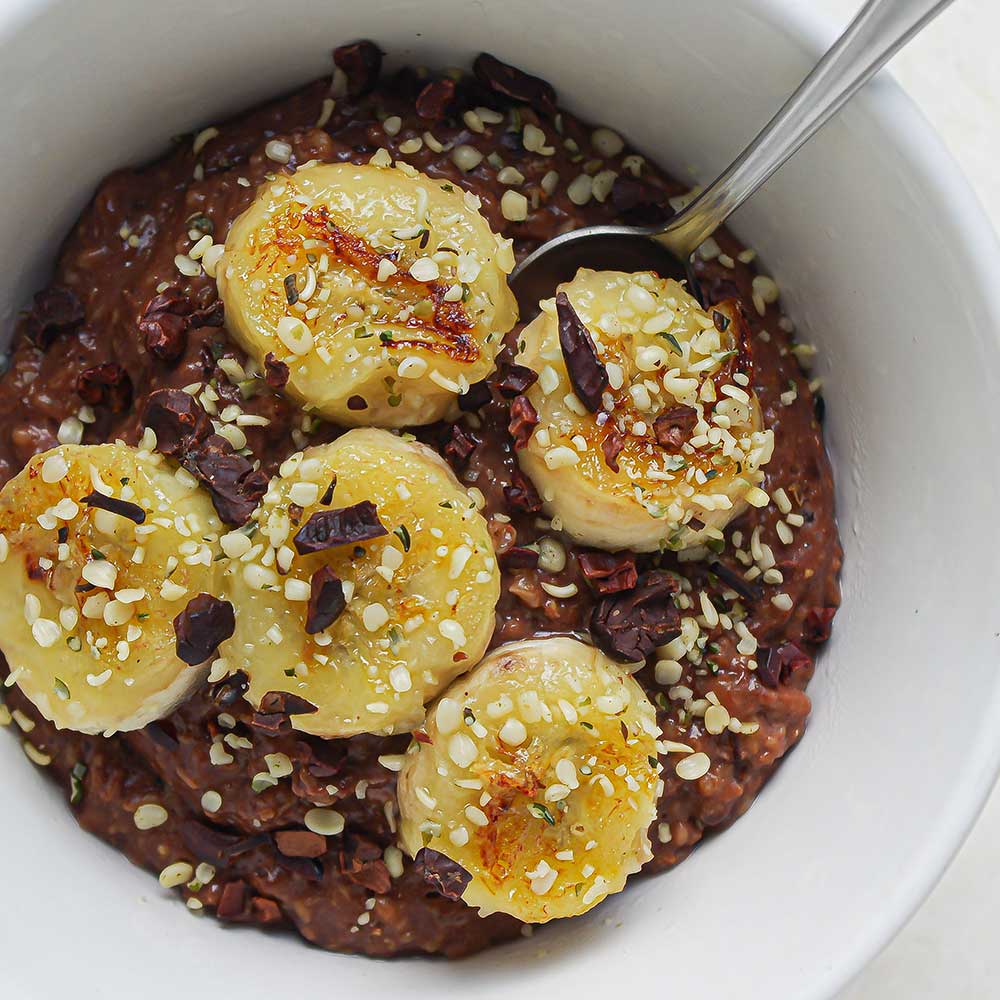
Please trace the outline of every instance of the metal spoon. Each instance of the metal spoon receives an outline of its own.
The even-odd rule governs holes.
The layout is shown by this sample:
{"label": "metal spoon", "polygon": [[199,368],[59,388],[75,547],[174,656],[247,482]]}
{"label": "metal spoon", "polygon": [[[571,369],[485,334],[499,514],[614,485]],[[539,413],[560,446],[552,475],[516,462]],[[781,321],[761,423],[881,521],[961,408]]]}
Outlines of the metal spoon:
{"label": "metal spoon", "polygon": [[552,296],[558,283],[572,279],[579,267],[625,271],[648,270],[677,278],[685,276],[690,255],[783,164],[828,121],[901,48],[953,0],[868,0],[856,17],[775,116],[728,168],[686,207],[666,223],[652,226],[607,225],[586,227],[557,236],[532,252],[511,272],[510,283],[525,321],[538,313],[538,300]]}

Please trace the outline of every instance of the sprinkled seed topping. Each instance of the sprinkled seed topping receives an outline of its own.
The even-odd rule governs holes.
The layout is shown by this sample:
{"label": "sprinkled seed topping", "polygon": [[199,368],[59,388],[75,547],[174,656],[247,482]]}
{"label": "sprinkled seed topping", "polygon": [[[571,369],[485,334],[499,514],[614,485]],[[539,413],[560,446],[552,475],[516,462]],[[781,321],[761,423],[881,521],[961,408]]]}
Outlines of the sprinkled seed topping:
{"label": "sprinkled seed topping", "polygon": [[[201,797],[201,804],[206,813],[217,813],[222,806],[223,800],[219,792],[212,790],[207,790]],[[211,877],[207,881],[211,881]]]}
{"label": "sprinkled seed topping", "polygon": [[675,766],[676,775],[685,780],[696,780],[706,775],[711,765],[709,757],[704,752],[698,752],[682,758]]}
{"label": "sprinkled seed topping", "polygon": [[520,222],[526,220],[528,213],[528,200],[523,194],[512,190],[504,191],[501,201],[501,211],[505,219],[514,222]]}
{"label": "sprinkled seed topping", "polygon": [[165,888],[174,888],[182,885],[190,881],[194,875],[194,869],[190,863],[178,861],[167,866],[159,873],[159,883]]}
{"label": "sprinkled seed topping", "polygon": [[322,808],[313,808],[306,812],[303,821],[307,829],[315,833],[327,836],[334,836],[339,834],[343,831],[345,823],[343,816],[335,810]]}
{"label": "sprinkled seed topping", "polygon": [[161,805],[154,803],[149,803],[138,806],[133,814],[133,822],[137,829],[142,830],[153,829],[162,825],[169,819],[168,811]]}

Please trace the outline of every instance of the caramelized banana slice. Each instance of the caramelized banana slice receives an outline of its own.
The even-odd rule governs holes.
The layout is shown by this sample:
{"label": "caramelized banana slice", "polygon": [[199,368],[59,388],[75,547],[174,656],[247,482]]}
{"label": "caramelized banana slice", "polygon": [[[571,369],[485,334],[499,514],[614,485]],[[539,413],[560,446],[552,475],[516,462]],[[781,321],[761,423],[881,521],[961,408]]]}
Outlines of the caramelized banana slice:
{"label": "caramelized banana slice", "polygon": [[174,469],[158,455],[119,444],[64,445],[37,456],[0,491],[0,583],[6,599],[0,604],[0,643],[18,687],[55,726],[93,734],[137,729],[170,713],[203,677],[204,669],[179,659],[174,620],[197,595],[216,591],[216,545],[221,526],[209,499],[186,473]]}
{"label": "caramelized banana slice", "polygon": [[540,491],[548,511],[578,541],[608,549],[680,549],[722,538],[722,528],[749,503],[759,507],[768,500],[759,486],[773,447],[772,431],[763,429],[760,407],[754,393],[748,327],[735,301],[714,306],[711,316],[677,283],[648,273],[597,272],[581,269],[572,281],[561,286],[556,299],[541,302],[542,313],[521,333],[518,362],[537,371],[540,379],[526,392],[539,423],[518,455],[522,467]]}
{"label": "caramelized banana slice", "polygon": [[491,372],[503,336],[516,321],[516,304],[505,279],[515,263],[509,242],[494,235],[478,210],[478,200],[401,163],[394,168],[340,164],[306,167],[262,186],[252,206],[232,225],[216,275],[230,331],[262,365],[268,355],[288,366],[287,390],[297,401],[342,424],[395,427],[433,422],[452,410],[456,395]]}
{"label": "caramelized banana slice", "polygon": [[427,447],[381,430],[357,428],[329,444],[310,449],[285,461],[256,515],[249,535],[242,531],[223,537],[223,548],[235,557],[227,574],[237,610],[237,631],[225,651],[232,668],[245,670],[250,679],[249,698],[259,707],[270,692],[288,692],[308,701],[317,710],[291,716],[293,727],[324,737],[408,731],[422,721],[425,702],[481,658],[493,632],[495,606],[499,597],[499,572],[485,521],[443,461]]}
{"label": "caramelized banana slice", "polygon": [[410,745],[398,781],[401,846],[414,856],[424,847],[445,855],[466,870],[470,878],[461,898],[485,915],[499,910],[535,924],[582,913],[624,887],[626,879],[651,857],[647,831],[655,815],[659,785],[655,740],[659,734],[654,710],[637,682],[599,651],[573,639],[559,637],[514,643],[495,650],[468,675],[459,679],[428,711],[425,736]]}

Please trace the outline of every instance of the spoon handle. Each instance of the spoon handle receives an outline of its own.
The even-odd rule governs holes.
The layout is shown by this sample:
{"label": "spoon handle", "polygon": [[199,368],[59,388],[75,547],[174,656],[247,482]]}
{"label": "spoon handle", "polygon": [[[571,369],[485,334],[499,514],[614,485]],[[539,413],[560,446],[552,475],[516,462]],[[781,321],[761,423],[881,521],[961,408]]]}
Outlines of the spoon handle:
{"label": "spoon handle", "polygon": [[683,261],[811,137],[830,120],[873,75],[922,28],[947,7],[953,0],[867,0],[863,8],[789,99],[733,163],[656,237]]}

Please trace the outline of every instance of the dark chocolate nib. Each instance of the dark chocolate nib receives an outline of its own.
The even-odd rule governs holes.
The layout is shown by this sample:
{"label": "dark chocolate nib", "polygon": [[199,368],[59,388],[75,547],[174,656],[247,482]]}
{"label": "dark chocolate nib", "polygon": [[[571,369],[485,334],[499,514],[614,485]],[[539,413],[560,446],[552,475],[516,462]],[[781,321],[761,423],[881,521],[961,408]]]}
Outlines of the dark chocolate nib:
{"label": "dark chocolate nib", "polygon": [[609,386],[607,371],[599,358],[593,339],[564,292],[558,292],[556,302],[560,344],[570,380],[578,397],[591,412],[596,412],[602,407],[602,395]]}
{"label": "dark chocolate nib", "polygon": [[375,505],[369,501],[363,501],[349,507],[315,512],[294,537],[294,544],[299,554],[313,553],[341,545],[363,542],[385,535],[387,531],[379,519]]}
{"label": "dark chocolate nib", "polygon": [[474,71],[479,80],[495,93],[515,102],[525,103],[544,113],[551,113],[555,110],[556,100],[555,90],[548,82],[505,63],[488,53],[481,53],[474,62]]}
{"label": "dark chocolate nib", "polygon": [[124,517],[138,524],[144,523],[146,516],[144,509],[136,503],[117,498],[107,496],[101,493],[94,491],[81,498],[81,502],[87,506],[99,508]]}
{"label": "dark chocolate nib", "polygon": [[471,879],[470,873],[460,865],[443,854],[428,848],[424,848],[419,851],[415,860],[422,871],[424,880],[441,895],[451,900],[460,900]]}
{"label": "dark chocolate nib", "polygon": [[310,596],[308,604],[305,631],[309,634],[315,634],[324,630],[336,620],[347,606],[342,582],[329,566],[324,566],[314,573],[310,582]]}
{"label": "dark chocolate nib", "polygon": [[205,662],[215,651],[220,643],[231,637],[235,630],[235,616],[232,604],[211,595],[202,593],[191,599],[183,611],[173,621],[176,638],[176,650],[178,658],[190,665],[197,665]]}
{"label": "dark chocolate nib", "polygon": [[635,589],[601,599],[594,607],[591,618],[591,631],[596,645],[615,660],[632,663],[644,660],[658,647],[679,635],[680,615],[672,599],[677,589],[677,582],[674,576],[666,572],[655,570],[641,576]]}

